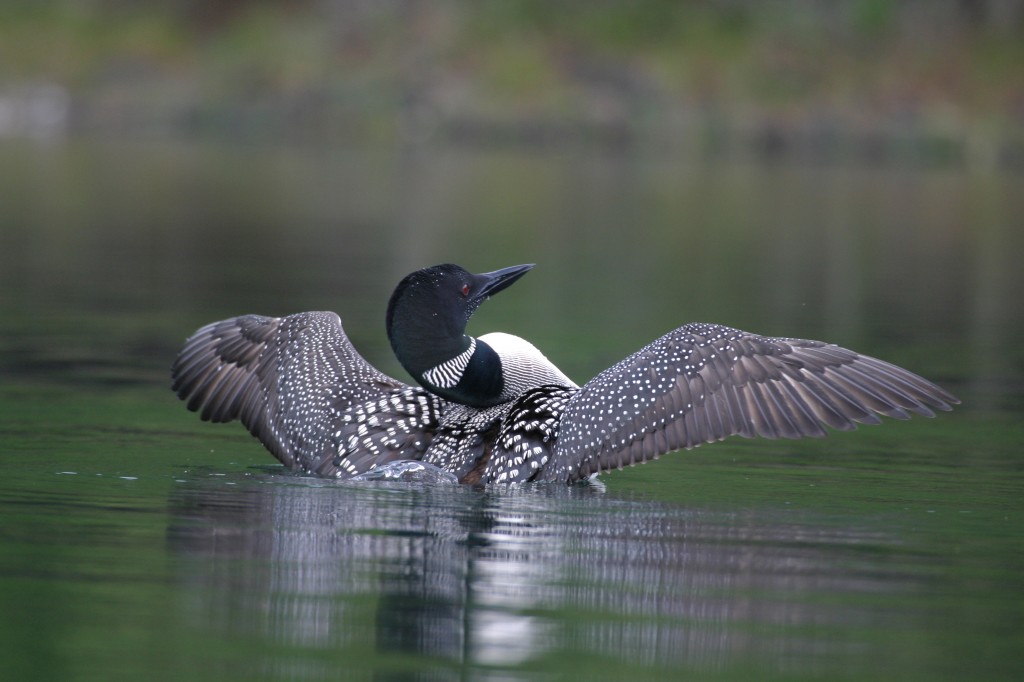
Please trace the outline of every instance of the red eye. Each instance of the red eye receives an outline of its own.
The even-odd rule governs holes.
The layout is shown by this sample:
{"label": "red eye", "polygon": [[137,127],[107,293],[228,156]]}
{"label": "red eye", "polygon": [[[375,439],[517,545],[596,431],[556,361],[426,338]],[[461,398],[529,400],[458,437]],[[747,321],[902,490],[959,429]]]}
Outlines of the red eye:
{"label": "red eye", "polygon": [[461,292],[463,296],[467,296],[470,290],[470,288],[469,284],[464,284],[462,288]]}

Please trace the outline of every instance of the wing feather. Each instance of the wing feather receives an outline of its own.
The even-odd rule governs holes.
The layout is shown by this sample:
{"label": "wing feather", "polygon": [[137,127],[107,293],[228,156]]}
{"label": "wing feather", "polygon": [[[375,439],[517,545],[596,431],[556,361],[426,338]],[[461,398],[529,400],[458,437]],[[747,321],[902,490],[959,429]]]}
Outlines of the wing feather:
{"label": "wing feather", "polygon": [[603,470],[645,461],[670,451],[721,440],[731,435],[777,438],[823,437],[827,427],[842,430],[880,422],[878,414],[904,420],[914,413],[932,417],[935,410],[949,410],[958,400],[944,389],[900,367],[830,344],[809,340],[765,337],[718,325],[695,323],[674,330],[595,377],[570,398],[562,415],[550,476],[575,480]]}
{"label": "wing feather", "polygon": [[331,438],[340,412],[407,386],[375,369],[360,356],[344,333],[340,318],[333,312],[308,312],[277,318],[248,314],[204,326],[188,339],[172,366],[173,391],[206,421],[225,422],[237,419],[286,466],[308,470],[323,462],[331,447]]}

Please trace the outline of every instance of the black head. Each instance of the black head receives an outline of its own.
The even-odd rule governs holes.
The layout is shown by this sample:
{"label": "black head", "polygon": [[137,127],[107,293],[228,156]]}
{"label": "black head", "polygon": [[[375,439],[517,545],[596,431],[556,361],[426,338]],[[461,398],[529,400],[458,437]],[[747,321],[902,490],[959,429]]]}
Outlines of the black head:
{"label": "black head", "polygon": [[[391,297],[387,311],[387,333],[393,349],[400,362],[411,375],[422,383],[424,372],[466,351],[472,341],[465,334],[465,328],[470,318],[483,301],[508,287],[533,267],[533,264],[520,265],[480,274],[473,274],[456,264],[442,264],[419,270],[407,276],[399,283]],[[423,384],[430,389],[436,388]]]}

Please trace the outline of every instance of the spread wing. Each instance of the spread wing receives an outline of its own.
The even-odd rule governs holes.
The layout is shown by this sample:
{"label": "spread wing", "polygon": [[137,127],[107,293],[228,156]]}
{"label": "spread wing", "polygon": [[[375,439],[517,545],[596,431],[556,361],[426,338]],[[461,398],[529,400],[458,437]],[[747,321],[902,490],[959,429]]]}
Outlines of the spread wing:
{"label": "spread wing", "polygon": [[543,478],[574,481],[600,471],[646,461],[671,451],[721,440],[731,435],[795,438],[826,435],[826,426],[841,430],[853,430],[857,423],[879,423],[878,414],[905,420],[913,413],[934,417],[933,409],[948,410],[959,400],[941,388],[900,367],[834,345],[811,340],[768,338],[718,325],[694,323],[676,329],[595,377],[570,399],[561,418],[555,459],[546,466]]}
{"label": "spread wing", "polygon": [[202,419],[220,423],[238,419],[285,465],[310,471],[331,456],[331,438],[341,412],[408,386],[376,370],[355,350],[343,330],[340,318],[334,312],[307,312],[280,318],[247,315],[216,322],[202,328],[189,338],[172,366],[173,389],[192,411],[200,411]]}

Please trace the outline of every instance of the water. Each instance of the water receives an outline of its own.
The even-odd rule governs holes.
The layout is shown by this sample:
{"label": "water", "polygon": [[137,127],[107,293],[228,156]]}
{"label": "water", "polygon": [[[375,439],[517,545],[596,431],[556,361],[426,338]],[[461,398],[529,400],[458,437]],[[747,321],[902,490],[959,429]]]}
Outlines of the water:
{"label": "water", "polygon": [[[531,155],[514,150],[285,148],[104,141],[0,148],[0,437],[0,678],[5,679],[787,679],[1019,679],[1024,673],[1024,476],[1020,345],[1024,198],[1017,177],[936,169],[771,166],[676,161],[653,153],[613,156],[581,151]],[[901,363],[953,389],[966,403],[955,412],[804,442],[732,440],[603,477],[598,485],[484,490],[443,484],[319,481],[284,472],[240,426],[203,424],[168,391],[167,367],[184,337],[202,323],[240,313],[336,309],[364,356],[399,377],[383,334],[383,309],[394,282],[413,268],[450,259],[481,271],[521,262],[538,262],[536,270],[480,310],[471,331],[507,330],[529,338],[579,381],[680,323],[705,319],[765,333],[829,339]]]}

